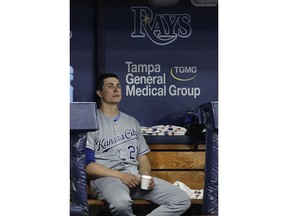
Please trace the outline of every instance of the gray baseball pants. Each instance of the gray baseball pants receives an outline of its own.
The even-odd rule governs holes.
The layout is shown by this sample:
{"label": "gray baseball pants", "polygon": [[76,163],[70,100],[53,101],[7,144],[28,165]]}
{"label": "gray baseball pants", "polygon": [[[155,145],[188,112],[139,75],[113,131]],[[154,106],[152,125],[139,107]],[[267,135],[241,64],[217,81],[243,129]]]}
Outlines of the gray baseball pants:
{"label": "gray baseball pants", "polygon": [[160,205],[147,215],[149,216],[179,216],[185,212],[191,205],[191,201],[189,197],[186,193],[176,186],[164,180],[154,177],[155,186],[154,186],[153,190],[141,190],[140,187],[141,186],[130,189],[127,185],[123,184],[121,180],[117,178],[109,177],[104,177],[94,180],[90,181],[91,195],[92,193],[93,198],[104,200],[108,203],[111,213],[115,216],[134,216],[132,209],[132,199],[144,199],[150,201],[155,204]]}

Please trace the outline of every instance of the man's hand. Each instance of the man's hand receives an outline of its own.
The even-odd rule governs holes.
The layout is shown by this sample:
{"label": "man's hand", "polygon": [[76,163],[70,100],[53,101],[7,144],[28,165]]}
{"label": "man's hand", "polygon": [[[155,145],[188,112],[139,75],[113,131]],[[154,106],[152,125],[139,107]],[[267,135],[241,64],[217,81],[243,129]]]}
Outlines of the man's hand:
{"label": "man's hand", "polygon": [[135,187],[141,183],[139,178],[136,176],[132,174],[126,173],[124,173],[122,172],[120,176],[120,180],[130,188],[131,188]]}
{"label": "man's hand", "polygon": [[153,177],[152,178],[150,181],[149,185],[148,190],[152,190],[153,189],[155,185]]}

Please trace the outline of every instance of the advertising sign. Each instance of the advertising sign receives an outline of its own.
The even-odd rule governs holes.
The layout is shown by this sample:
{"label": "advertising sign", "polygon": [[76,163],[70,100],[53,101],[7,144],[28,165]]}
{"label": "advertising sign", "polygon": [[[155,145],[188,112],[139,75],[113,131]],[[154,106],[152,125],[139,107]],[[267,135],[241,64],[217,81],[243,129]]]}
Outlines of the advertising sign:
{"label": "advertising sign", "polygon": [[190,1],[181,1],[173,7],[153,7],[145,1],[132,1],[112,6],[108,3],[101,8],[100,19],[104,22],[102,32],[103,52],[99,54],[104,56],[105,61],[103,71],[115,73],[120,77],[122,86],[123,100],[121,106],[121,110],[135,116],[143,126],[151,126],[161,124],[183,125],[186,112],[196,106],[214,100],[218,100],[218,7],[194,7]]}

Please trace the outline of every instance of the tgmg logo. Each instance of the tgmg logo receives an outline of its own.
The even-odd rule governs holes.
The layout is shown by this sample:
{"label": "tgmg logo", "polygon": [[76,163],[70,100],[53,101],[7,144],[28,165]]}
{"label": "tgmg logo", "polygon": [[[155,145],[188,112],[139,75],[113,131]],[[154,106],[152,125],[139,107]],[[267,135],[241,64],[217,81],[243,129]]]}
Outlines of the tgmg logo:
{"label": "tgmg logo", "polygon": [[170,73],[173,78],[179,81],[189,81],[193,79],[197,76],[197,67],[195,66],[175,66],[171,68]]}

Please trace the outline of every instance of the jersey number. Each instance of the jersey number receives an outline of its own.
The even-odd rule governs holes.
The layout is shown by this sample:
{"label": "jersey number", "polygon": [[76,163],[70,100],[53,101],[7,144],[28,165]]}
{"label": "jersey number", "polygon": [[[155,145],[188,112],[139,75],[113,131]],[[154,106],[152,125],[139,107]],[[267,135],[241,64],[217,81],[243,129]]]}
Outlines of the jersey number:
{"label": "jersey number", "polygon": [[136,158],[132,155],[135,155],[135,151],[136,153],[135,148],[134,146],[128,146],[128,150],[130,150],[130,159],[134,159]]}

